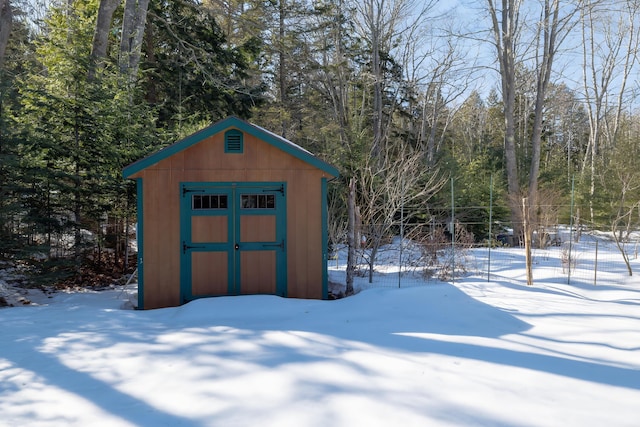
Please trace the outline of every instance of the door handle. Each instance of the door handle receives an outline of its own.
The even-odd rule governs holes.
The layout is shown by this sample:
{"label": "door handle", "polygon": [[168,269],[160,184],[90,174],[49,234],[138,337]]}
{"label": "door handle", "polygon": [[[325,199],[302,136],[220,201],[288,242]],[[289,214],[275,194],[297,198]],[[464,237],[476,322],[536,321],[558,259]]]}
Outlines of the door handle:
{"label": "door handle", "polygon": [[234,247],[236,251],[239,250],[239,245],[237,242]]}

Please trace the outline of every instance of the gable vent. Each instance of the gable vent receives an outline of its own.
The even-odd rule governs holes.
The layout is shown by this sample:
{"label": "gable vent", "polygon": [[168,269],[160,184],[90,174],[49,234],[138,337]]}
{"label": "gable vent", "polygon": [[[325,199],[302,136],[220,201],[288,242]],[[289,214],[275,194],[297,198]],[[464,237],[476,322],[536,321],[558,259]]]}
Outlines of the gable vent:
{"label": "gable vent", "polygon": [[230,130],[225,133],[225,153],[243,153],[243,133],[237,130]]}

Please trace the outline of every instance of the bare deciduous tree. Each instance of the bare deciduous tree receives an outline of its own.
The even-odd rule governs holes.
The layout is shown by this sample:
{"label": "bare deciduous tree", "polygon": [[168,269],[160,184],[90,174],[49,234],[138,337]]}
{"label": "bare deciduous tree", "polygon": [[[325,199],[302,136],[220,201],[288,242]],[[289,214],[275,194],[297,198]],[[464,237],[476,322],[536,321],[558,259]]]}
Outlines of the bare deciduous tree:
{"label": "bare deciduous tree", "polygon": [[636,22],[640,11],[640,5],[637,1],[621,2],[609,1],[605,3],[601,1],[589,1],[582,14],[583,80],[585,101],[589,120],[589,134],[588,147],[583,158],[581,175],[589,180],[590,206],[590,220],[594,221],[593,199],[598,177],[598,165],[602,165],[600,152],[603,139],[612,149],[618,134],[621,115],[626,103],[632,100],[624,100],[629,77],[636,63],[640,40],[639,29]]}
{"label": "bare deciduous tree", "polygon": [[[508,191],[510,195],[514,234],[523,236],[527,249],[527,270],[528,284],[532,283],[532,271],[530,251],[531,234],[533,230],[530,226],[535,218],[534,213],[537,201],[541,146],[545,100],[558,47],[567,36],[576,23],[574,18],[580,7],[568,1],[566,5],[560,0],[544,0],[540,2],[539,18],[529,32],[525,33],[526,25],[521,25],[521,10],[524,0],[502,0],[502,8],[499,15],[494,0],[487,0],[490,15],[492,22],[492,29],[500,70],[505,121],[505,155],[507,166]],[[527,195],[523,200],[522,213],[522,224],[526,225],[518,232],[520,221],[518,217],[519,207],[513,204],[517,199],[513,197],[521,192],[515,148],[515,117],[516,69],[518,65],[526,65],[527,54],[535,59],[533,66],[536,77],[535,100],[530,145],[530,153]],[[529,34],[529,40],[524,39]]]}
{"label": "bare deciduous tree", "polygon": [[504,142],[508,193],[513,196],[509,197],[514,232],[514,236],[520,236],[522,232],[521,225],[522,221],[521,210],[517,204],[519,202],[515,196],[520,193],[516,155],[515,130],[516,64],[517,37],[520,30],[520,8],[521,2],[517,0],[502,0],[502,10],[497,10],[494,0],[487,0],[490,15],[492,22],[492,32],[498,60],[501,83],[504,119]]}
{"label": "bare deciduous tree", "polygon": [[[384,161],[381,167],[375,159],[370,159],[357,173],[359,207],[361,216],[363,234],[366,239],[366,251],[362,251],[369,268],[369,281],[371,282],[377,255],[381,246],[392,236],[392,232],[398,223],[395,217],[404,207],[418,201],[424,203],[444,185],[445,181],[437,169],[425,170],[423,152],[406,146],[398,153],[388,153],[383,157]],[[410,215],[406,215],[405,220],[409,219]]]}
{"label": "bare deciduous tree", "polygon": [[[415,98],[408,97],[409,111],[421,113],[419,120],[411,117],[407,124],[410,129],[414,127],[418,143],[422,148],[428,165],[433,166],[448,129],[459,106],[453,107],[456,101],[468,90],[473,78],[473,59],[466,50],[463,38],[456,35],[453,30],[455,23],[448,11],[443,11],[441,15],[429,20],[429,28],[419,27],[408,28],[403,35],[403,44],[400,58],[404,71],[404,78],[410,94],[415,94]],[[441,25],[445,29],[437,28],[436,24]]]}
{"label": "bare deciduous tree", "polygon": [[628,275],[632,276],[632,269],[628,254],[625,250],[624,242],[628,242],[630,232],[637,228],[638,222],[633,212],[639,212],[640,206],[640,171],[637,165],[637,160],[640,155],[640,128],[637,124],[637,117],[627,116],[621,118],[620,131],[616,138],[616,144],[609,149],[605,155],[606,167],[602,179],[607,182],[607,187],[599,197],[607,197],[610,208],[610,229],[617,247],[627,267]]}
{"label": "bare deciduous tree", "polygon": [[394,50],[394,45],[401,38],[401,34],[409,32],[419,24],[435,6],[437,2],[433,0],[421,2],[414,0],[363,0],[354,3],[357,13],[355,25],[360,37],[368,43],[370,51],[370,83],[372,87],[372,117],[373,139],[370,152],[372,157],[382,166],[390,125],[391,111],[385,111],[385,93],[388,89],[388,80],[385,74],[385,63],[389,61],[384,56],[390,56]]}

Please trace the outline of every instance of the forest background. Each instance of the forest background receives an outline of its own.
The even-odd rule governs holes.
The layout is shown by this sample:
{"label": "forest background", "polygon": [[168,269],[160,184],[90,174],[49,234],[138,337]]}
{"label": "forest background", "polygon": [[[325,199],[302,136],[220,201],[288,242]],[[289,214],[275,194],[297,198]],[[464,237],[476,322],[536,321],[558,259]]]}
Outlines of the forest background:
{"label": "forest background", "polygon": [[135,223],[135,184],[122,179],[122,167],[231,114],[246,119],[291,140],[339,168],[341,176],[330,188],[330,238],[335,245],[347,237],[347,194],[353,194],[358,223],[366,235],[384,239],[406,224],[429,224],[430,239],[445,235],[454,219],[459,224],[454,237],[487,242],[507,227],[513,229],[514,239],[529,244],[541,227],[560,223],[609,230],[622,241],[640,222],[638,91],[639,1],[492,0],[447,2],[414,0],[0,0],[0,259],[22,264],[44,282],[81,283],[133,271],[135,259],[130,259],[127,242]]}

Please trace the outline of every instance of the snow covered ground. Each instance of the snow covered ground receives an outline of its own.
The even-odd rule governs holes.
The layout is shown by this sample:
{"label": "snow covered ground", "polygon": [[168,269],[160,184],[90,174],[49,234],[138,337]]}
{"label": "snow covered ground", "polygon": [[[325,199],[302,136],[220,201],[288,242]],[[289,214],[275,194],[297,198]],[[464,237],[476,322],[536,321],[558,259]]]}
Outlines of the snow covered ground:
{"label": "snow covered ground", "polygon": [[[126,310],[128,294],[120,289],[99,292],[59,293],[50,296],[29,295],[33,305],[0,309],[0,426],[331,426],[639,426],[640,421],[640,279],[626,276],[595,286],[579,282],[568,285],[550,261],[548,270],[537,266],[535,287],[524,286],[524,270],[514,267],[493,273],[491,283],[484,277],[465,277],[453,283],[430,281],[424,285],[367,289],[350,298],[333,301],[294,300],[268,296],[227,297],[198,300],[181,307],[148,311]],[[634,270],[640,272],[640,261],[633,260]]]}

